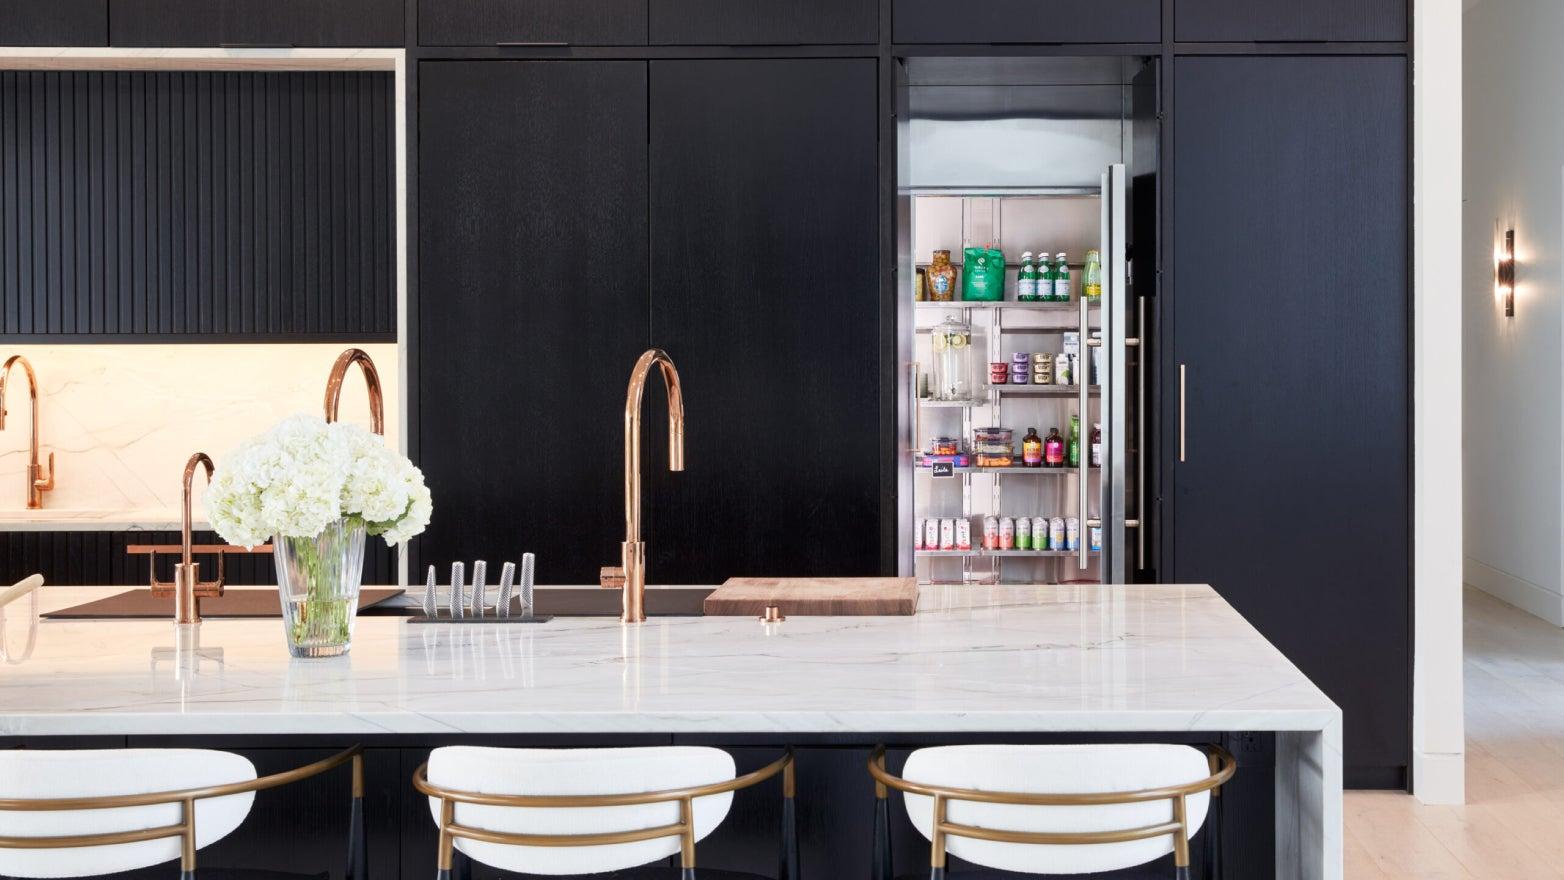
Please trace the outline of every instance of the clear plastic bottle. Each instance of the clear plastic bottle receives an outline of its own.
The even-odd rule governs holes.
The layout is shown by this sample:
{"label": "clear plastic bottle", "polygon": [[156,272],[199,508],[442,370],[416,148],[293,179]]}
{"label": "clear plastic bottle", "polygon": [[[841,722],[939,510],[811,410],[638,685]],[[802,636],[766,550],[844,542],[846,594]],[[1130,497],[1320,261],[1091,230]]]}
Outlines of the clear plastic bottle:
{"label": "clear plastic bottle", "polygon": [[1083,296],[1090,300],[1100,299],[1102,292],[1102,269],[1100,252],[1094,249],[1086,252],[1082,292]]}

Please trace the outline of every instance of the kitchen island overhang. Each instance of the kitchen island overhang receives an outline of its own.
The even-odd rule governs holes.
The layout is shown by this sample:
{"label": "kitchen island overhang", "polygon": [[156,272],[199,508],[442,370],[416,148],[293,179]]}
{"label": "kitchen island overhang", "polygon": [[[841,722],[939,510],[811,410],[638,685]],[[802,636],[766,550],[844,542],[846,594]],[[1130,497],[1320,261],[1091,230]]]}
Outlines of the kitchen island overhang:
{"label": "kitchen island overhang", "polygon": [[[59,737],[366,737],[413,737],[432,746],[460,738],[510,736],[530,740],[656,735],[717,741],[872,743],[886,737],[908,746],[960,736],[1275,732],[1276,877],[1338,878],[1342,875],[1340,710],[1210,587],[1149,585],[1084,586],[925,587],[915,617],[793,617],[777,625],[748,618],[664,617],[628,627],[611,618],[558,618],[547,624],[409,626],[398,617],[360,617],[349,656],[327,660],[291,660],[275,620],[208,620],[192,633],[162,621],[41,621],[29,656],[0,670],[0,736],[17,741]],[[44,589],[45,612],[106,594],[105,589]],[[7,638],[22,637],[13,611]]]}

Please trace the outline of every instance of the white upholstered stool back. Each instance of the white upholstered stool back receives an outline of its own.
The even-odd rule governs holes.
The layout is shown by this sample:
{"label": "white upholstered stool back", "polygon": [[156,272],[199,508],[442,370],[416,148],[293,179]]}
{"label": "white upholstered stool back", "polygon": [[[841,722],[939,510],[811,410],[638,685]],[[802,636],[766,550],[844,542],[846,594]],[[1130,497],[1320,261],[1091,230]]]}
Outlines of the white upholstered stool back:
{"label": "white upholstered stool back", "polygon": [[[17,749],[0,751],[0,802],[119,797],[255,781],[256,769],[248,759],[227,752],[189,749],[143,749],[54,751]],[[183,840],[175,833],[154,839],[91,846],[24,848],[5,845],[5,839],[124,834],[181,826],[184,804],[178,802],[81,810],[0,810],[0,876],[24,878],[90,877],[150,866],[181,858]],[[195,801],[195,848],[216,842],[240,826],[252,807],[254,791]]]}
{"label": "white upholstered stool back", "polygon": [[1216,750],[1213,755],[1185,745],[1118,744],[1114,745],[981,745],[926,748],[911,753],[899,780],[884,773],[882,750],[871,762],[871,771],[882,784],[902,791],[911,823],[934,844],[934,876],[942,876],[945,852],[984,867],[1036,875],[1059,875],[1109,871],[1144,864],[1173,852],[1181,877],[1189,867],[1188,839],[1204,824],[1212,790],[1230,778],[1234,768],[1230,754]]}
{"label": "white upholstered stool back", "polygon": [[640,866],[678,854],[687,868],[693,868],[693,844],[711,833],[727,816],[735,791],[786,771],[786,795],[791,799],[792,759],[790,754],[756,772],[736,778],[733,758],[722,750],[704,747],[659,747],[588,749],[524,749],[473,747],[437,748],[414,778],[415,788],[430,796],[430,806],[441,832],[440,877],[450,876],[452,846],[479,862],[507,870],[548,876],[606,872]]}

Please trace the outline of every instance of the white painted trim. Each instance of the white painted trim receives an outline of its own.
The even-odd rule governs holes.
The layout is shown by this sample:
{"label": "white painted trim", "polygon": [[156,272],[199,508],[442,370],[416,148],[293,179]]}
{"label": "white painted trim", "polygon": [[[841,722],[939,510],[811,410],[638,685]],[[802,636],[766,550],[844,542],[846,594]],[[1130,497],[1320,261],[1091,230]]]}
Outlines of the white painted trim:
{"label": "white painted trim", "polygon": [[1564,627],[1564,597],[1530,581],[1489,565],[1472,557],[1466,557],[1465,579],[1467,583],[1497,598],[1506,603],[1540,618],[1556,626]]}
{"label": "white painted trim", "polygon": [[1463,611],[1462,540],[1460,530],[1449,528],[1450,512],[1463,510],[1462,452],[1451,449],[1451,426],[1462,424],[1462,315],[1460,258],[1462,253],[1462,139],[1450,135],[1449,120],[1462,118],[1462,0],[1417,0],[1414,17],[1413,135],[1414,359],[1414,535],[1413,792],[1426,803],[1464,803]]}

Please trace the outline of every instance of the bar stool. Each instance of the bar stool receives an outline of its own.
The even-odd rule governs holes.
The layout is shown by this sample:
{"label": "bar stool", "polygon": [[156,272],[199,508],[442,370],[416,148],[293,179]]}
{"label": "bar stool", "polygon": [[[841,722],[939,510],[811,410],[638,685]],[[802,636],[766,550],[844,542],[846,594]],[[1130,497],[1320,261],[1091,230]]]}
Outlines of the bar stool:
{"label": "bar stool", "polygon": [[900,779],[886,771],[884,746],[874,749],[867,766],[877,788],[873,880],[891,879],[888,790],[901,790],[910,821],[931,843],[931,880],[945,880],[947,853],[986,868],[1032,875],[1058,875],[1111,871],[1144,864],[1173,853],[1177,880],[1189,880],[1189,841],[1204,822],[1211,799],[1234,774],[1237,764],[1229,752],[1213,744],[1205,751],[1186,745],[1117,744],[1113,745],[980,745],[925,748],[910,754]]}
{"label": "bar stool", "polygon": [[[431,810],[440,831],[437,880],[451,880],[457,852],[481,863],[506,870],[548,876],[604,873],[616,878],[678,877],[682,880],[763,880],[758,874],[696,869],[695,845],[719,826],[729,811],[734,793],[782,774],[783,809],[779,880],[798,880],[794,761],[791,751],[759,770],[737,777],[732,757],[720,749],[704,747],[651,747],[591,749],[535,749],[446,746],[435,750],[413,776],[414,789],[429,796]],[[644,867],[677,854],[680,868]]]}
{"label": "bar stool", "polygon": [[[348,880],[368,880],[363,809],[363,772],[361,750],[357,745],[330,758],[259,779],[254,766],[247,758],[224,751],[189,749],[49,750],[16,749],[0,751],[0,876],[19,878],[91,877],[148,867],[179,859],[181,880],[196,880],[196,851],[235,831],[247,817],[257,792],[308,779],[352,762],[352,804],[347,873]],[[201,880],[280,880],[303,875],[250,870],[209,869],[201,871]],[[327,871],[313,877],[330,878]]]}

